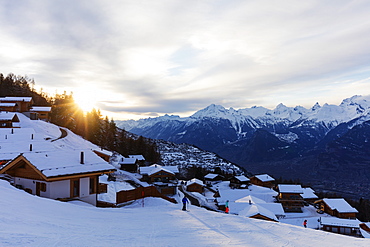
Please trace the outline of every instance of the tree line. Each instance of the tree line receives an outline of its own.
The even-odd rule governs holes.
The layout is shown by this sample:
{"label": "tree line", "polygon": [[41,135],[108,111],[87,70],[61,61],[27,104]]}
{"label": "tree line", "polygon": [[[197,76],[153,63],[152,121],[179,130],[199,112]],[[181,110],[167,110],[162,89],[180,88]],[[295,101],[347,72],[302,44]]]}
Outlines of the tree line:
{"label": "tree line", "polygon": [[73,97],[73,93],[67,94],[66,92],[52,96],[42,92],[38,92],[34,89],[35,81],[25,76],[18,76],[11,74],[5,76],[0,73],[0,97],[13,96],[32,97],[36,105],[43,106],[51,106],[50,121],[59,126],[65,127],[89,141],[105,149],[117,152],[126,157],[130,154],[142,154],[148,162],[155,163],[161,159],[155,142],[150,139],[141,136],[137,136],[117,127],[113,119],[109,120],[108,117],[103,117],[99,109],[92,109],[90,112],[84,113],[75,102]]}

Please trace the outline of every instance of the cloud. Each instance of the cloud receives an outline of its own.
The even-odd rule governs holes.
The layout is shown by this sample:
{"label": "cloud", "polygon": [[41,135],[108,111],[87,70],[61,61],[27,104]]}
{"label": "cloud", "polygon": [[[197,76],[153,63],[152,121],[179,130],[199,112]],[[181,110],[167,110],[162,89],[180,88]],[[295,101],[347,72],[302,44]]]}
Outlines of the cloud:
{"label": "cloud", "polygon": [[1,73],[13,73],[34,77],[36,85],[52,92],[56,90],[60,92],[74,90],[82,91],[84,87],[95,90],[94,96],[103,110],[121,118],[126,118],[120,112],[157,115],[174,112],[183,114],[197,110],[213,103],[236,108],[242,108],[257,105],[272,107],[279,103],[308,106],[318,101],[332,100],[338,102],[342,99],[357,94],[369,94],[370,23],[368,19],[370,4],[366,1],[338,1],[334,3],[327,1],[287,1],[281,2],[269,0],[253,1],[114,1],[52,1],[41,0],[36,2],[27,1],[14,3],[10,0],[0,6],[0,22],[2,38],[0,42],[0,57]]}

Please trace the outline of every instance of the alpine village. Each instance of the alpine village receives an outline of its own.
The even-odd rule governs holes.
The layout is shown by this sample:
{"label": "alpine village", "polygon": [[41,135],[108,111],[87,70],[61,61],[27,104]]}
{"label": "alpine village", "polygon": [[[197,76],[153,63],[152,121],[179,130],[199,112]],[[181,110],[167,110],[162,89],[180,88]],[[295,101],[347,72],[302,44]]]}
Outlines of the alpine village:
{"label": "alpine village", "polygon": [[36,196],[65,202],[80,201],[101,208],[119,208],[126,207],[134,202],[145,203],[145,198],[154,197],[179,205],[180,211],[184,197],[191,205],[201,207],[220,214],[231,214],[265,221],[280,222],[318,230],[360,238],[370,238],[370,202],[365,199],[355,200],[330,193],[316,192],[308,185],[300,184],[299,180],[294,181],[275,178],[270,174],[252,174],[234,164],[220,158],[211,166],[203,167],[192,164],[174,165],[163,160],[164,151],[155,140],[135,135],[117,127],[114,121],[102,116],[99,110],[83,113],[74,102],[72,93],[57,94],[52,97],[44,93],[36,92],[33,88],[34,81],[28,78],[11,74],[5,76],[0,73],[0,178],[7,181],[16,188]]}

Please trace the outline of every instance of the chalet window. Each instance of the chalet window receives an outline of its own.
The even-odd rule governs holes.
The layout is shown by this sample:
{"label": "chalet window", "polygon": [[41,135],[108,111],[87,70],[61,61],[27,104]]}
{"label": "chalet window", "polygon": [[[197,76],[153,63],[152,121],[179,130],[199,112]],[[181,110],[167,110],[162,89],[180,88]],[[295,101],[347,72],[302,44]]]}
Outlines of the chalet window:
{"label": "chalet window", "polygon": [[90,177],[89,189],[89,193],[91,194],[95,194],[96,192],[96,177]]}
{"label": "chalet window", "polygon": [[71,180],[71,197],[79,197],[80,186],[80,182],[79,179],[73,179],[75,180]]}

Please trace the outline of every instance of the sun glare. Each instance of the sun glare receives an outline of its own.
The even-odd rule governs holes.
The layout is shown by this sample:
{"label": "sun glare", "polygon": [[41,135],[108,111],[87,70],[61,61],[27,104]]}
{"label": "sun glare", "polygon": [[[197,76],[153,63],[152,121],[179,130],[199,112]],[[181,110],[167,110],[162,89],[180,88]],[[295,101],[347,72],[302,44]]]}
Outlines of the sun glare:
{"label": "sun glare", "polygon": [[96,96],[94,93],[90,93],[87,91],[82,90],[80,91],[76,91],[73,95],[75,103],[82,109],[85,113],[90,111],[94,108],[98,108],[96,107],[97,99],[96,101]]}

